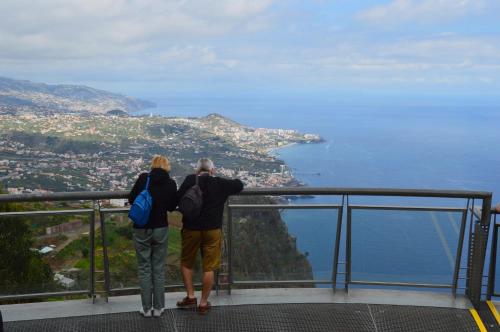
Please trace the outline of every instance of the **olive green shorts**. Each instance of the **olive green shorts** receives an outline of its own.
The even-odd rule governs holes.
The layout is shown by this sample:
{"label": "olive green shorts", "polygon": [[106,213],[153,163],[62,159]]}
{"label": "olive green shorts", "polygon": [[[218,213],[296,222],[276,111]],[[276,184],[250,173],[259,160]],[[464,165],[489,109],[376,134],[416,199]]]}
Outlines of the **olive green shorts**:
{"label": "olive green shorts", "polygon": [[181,262],[182,266],[192,269],[195,263],[199,248],[201,251],[202,263],[204,272],[214,271],[220,268],[221,260],[222,236],[222,229],[217,229],[201,231],[184,229],[182,231],[182,245]]}

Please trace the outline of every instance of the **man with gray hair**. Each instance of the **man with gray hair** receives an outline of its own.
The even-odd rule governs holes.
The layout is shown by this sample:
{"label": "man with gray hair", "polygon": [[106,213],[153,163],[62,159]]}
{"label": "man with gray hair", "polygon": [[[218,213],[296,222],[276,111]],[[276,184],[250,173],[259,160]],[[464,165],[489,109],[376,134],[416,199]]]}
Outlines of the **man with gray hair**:
{"label": "man with gray hair", "polygon": [[198,174],[202,172],[214,172],[214,165],[211,159],[206,158],[202,158],[198,160],[197,164],[196,171]]}
{"label": "man with gray hair", "polygon": [[[202,192],[203,202],[199,216],[191,219],[183,216],[181,268],[187,295],[183,300],[177,302],[178,308],[198,308],[198,313],[205,314],[211,307],[208,298],[214,283],[214,271],[220,268],[221,260],[222,234],[222,225],[224,206],[229,196],[239,193],[243,188],[243,183],[238,179],[227,179],[215,176],[215,170],[213,162],[207,158],[198,159],[196,174],[188,175],[178,190],[178,200],[182,198],[188,189],[198,184]],[[203,269],[202,292],[199,306],[194,293],[193,280],[193,269],[199,249],[201,253]]]}

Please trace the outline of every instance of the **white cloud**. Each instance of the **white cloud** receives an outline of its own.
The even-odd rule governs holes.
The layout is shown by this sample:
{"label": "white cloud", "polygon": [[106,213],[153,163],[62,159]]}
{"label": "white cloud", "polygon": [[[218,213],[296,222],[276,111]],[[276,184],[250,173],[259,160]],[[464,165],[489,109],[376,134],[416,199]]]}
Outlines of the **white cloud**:
{"label": "white cloud", "polygon": [[399,41],[392,43],[380,45],[377,50],[377,54],[384,56],[394,56],[408,58],[418,59],[429,62],[452,62],[454,63],[467,61],[471,61],[479,63],[492,62],[500,63],[500,38],[476,37],[477,38],[467,37],[451,36],[449,37],[425,38]]}
{"label": "white cloud", "polygon": [[[216,47],[208,45],[182,44],[168,46],[154,52],[142,53],[140,57],[132,56],[102,57],[89,63],[76,59],[69,59],[58,61],[49,66],[53,70],[49,75],[53,76],[59,73],[63,77],[69,70],[88,80],[95,79],[131,81],[141,80],[150,81],[186,82],[190,81],[196,84],[202,84],[214,80],[230,84],[235,81],[246,81],[250,84],[302,85],[313,86],[344,85],[415,84],[421,85],[432,84],[460,85],[475,84],[482,86],[500,83],[500,39],[488,38],[468,38],[449,36],[385,42],[365,41],[361,42],[345,41],[335,46],[282,48],[278,49],[272,46],[264,47]],[[21,74],[25,69],[29,79],[29,71],[23,62],[9,63],[9,67]]]}
{"label": "white cloud", "polygon": [[216,50],[208,46],[193,46],[195,45],[184,46],[176,45],[153,55],[148,62],[153,61],[152,65],[169,66],[183,66],[184,68],[188,67],[194,70],[197,66],[228,67],[234,67],[239,62],[235,59],[221,59]]}
{"label": "white cloud", "polygon": [[426,23],[440,23],[473,14],[477,14],[483,11],[489,5],[491,0],[393,0],[385,5],[376,6],[358,13],[357,17],[364,22],[385,26],[396,25],[404,23],[415,23],[419,24]]}
{"label": "white cloud", "polygon": [[245,29],[254,30],[256,26],[264,26],[263,19],[274,0],[201,0],[197,1],[179,0],[74,0],[70,1],[60,0],[1,0],[0,8],[0,60],[26,58],[83,58],[117,54],[131,54],[164,47],[168,47],[182,40],[188,44],[201,39],[214,38],[230,33],[234,35],[244,33]]}
{"label": "white cloud", "polygon": [[[313,25],[315,17],[287,12],[277,12],[273,0],[49,0],[0,0],[0,75],[55,82],[76,81],[144,81],[166,82],[175,88],[178,84],[211,86],[216,83],[230,87],[235,84],[288,86],[292,84],[318,86],[341,85],[350,83],[376,85],[382,82],[390,84],[406,83],[425,84],[430,82],[452,84],[466,84],[470,82],[495,85],[500,83],[500,37],[493,32],[468,36],[448,25],[446,32],[433,29],[408,33],[408,29],[397,29],[389,34],[382,34],[376,29],[359,29],[359,23],[335,22],[335,30]],[[457,18],[488,8],[489,0],[395,0],[384,6],[374,7],[363,12],[357,16],[372,23],[391,24],[431,21]],[[296,26],[296,31],[290,31],[289,26]],[[280,9],[287,5],[282,1]]]}
{"label": "white cloud", "polygon": [[[288,50],[277,52],[258,63],[251,64],[255,69],[260,67],[262,71],[267,71],[289,78],[289,82],[293,80],[327,84],[349,83],[370,84],[386,83],[390,84],[401,82],[419,84],[430,84],[463,85],[477,83],[482,85],[500,83],[500,38],[468,38],[453,36],[386,42],[374,41],[352,42],[346,41],[333,47],[329,47]],[[293,58],[288,57],[287,53],[294,54]]]}
{"label": "white cloud", "polygon": [[272,4],[274,0],[255,0],[251,1],[245,0],[205,0],[201,1],[184,1],[183,3],[186,8],[189,8],[190,11],[199,15],[207,15],[208,12],[211,17],[217,17],[245,18],[262,12],[268,9]]}

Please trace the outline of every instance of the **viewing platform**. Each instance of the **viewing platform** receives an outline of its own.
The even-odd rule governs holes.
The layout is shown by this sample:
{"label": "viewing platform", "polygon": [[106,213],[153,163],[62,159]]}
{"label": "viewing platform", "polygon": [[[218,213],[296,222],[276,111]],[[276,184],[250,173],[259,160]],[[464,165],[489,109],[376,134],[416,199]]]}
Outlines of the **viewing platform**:
{"label": "viewing platform", "polygon": [[196,311],[175,309],[175,302],[186,295],[180,292],[166,293],[167,309],[161,318],[144,318],[137,312],[140,301],[139,295],[110,297],[108,303],[104,302],[93,303],[89,300],[73,300],[61,302],[48,302],[0,306],[5,322],[5,331],[218,331],[482,331],[471,313],[472,305],[464,296],[452,297],[447,294],[427,292],[355,289],[348,292],[339,291],[334,294],[331,289],[284,289],[275,288],[271,289],[257,289],[233,290],[231,295],[212,295],[213,310],[205,315],[199,315]]}
{"label": "viewing platform", "polygon": [[[61,284],[24,290],[3,288],[0,298],[0,311],[3,317],[5,331],[379,331],[500,331],[500,319],[495,300],[500,294],[496,285],[497,241],[500,224],[496,223],[496,212],[491,210],[492,194],[487,192],[438,190],[337,188],[290,188],[268,189],[246,189],[237,197],[231,198],[226,208],[224,226],[223,263],[216,279],[216,286],[210,299],[214,308],[204,316],[195,311],[175,309],[175,303],[184,296],[182,285],[175,272],[178,268],[178,251],[174,229],[170,241],[170,255],[167,260],[166,309],[161,318],[142,318],[138,312],[140,302],[136,280],[124,278],[135,274],[118,265],[123,253],[134,255],[120,238],[130,226],[124,217],[129,208],[106,206],[110,199],[124,198],[129,192],[90,192],[14,195],[0,195],[0,205],[17,202],[36,209],[0,212],[0,220],[44,223],[48,217],[86,216],[80,227],[63,234],[66,240],[54,248],[73,258],[74,271],[59,271],[58,253],[48,257],[54,271],[65,275],[69,280],[65,288]],[[280,239],[274,234],[281,250],[293,251],[293,255],[284,257],[293,264],[277,260],[265,264],[266,258],[252,246],[245,246],[251,239],[241,236],[245,226],[253,222],[250,228],[256,232],[267,229],[262,226],[274,224],[288,232],[280,215],[288,210],[329,211],[328,230],[324,225],[316,230],[318,239],[326,237],[331,245],[322,251],[330,264],[313,275],[304,260],[309,254],[299,252],[295,237],[287,233]],[[331,201],[314,204],[300,204],[300,200],[288,200],[287,197],[301,195],[331,197]],[[63,247],[78,240],[78,252],[65,252]],[[47,208],[41,210],[31,202],[48,202]],[[401,247],[401,243],[409,242],[413,247]],[[391,251],[379,251],[387,244]],[[46,244],[46,235],[37,238]],[[314,219],[300,221],[314,224]],[[379,227],[372,227],[385,222],[389,223]],[[435,262],[444,262],[442,267]],[[71,279],[71,273],[78,275]]]}

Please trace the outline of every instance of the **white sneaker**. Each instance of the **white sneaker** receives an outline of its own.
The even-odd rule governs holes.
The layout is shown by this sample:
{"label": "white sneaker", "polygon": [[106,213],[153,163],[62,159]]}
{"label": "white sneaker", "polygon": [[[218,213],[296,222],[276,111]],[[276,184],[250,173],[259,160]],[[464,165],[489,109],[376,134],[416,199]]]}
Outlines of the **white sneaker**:
{"label": "white sneaker", "polygon": [[153,316],[156,318],[162,317],[160,316],[163,314],[164,310],[164,308],[160,309],[154,309],[153,312]]}
{"label": "white sneaker", "polygon": [[142,316],[147,318],[152,317],[152,311],[151,309],[145,312],[143,308],[141,308],[139,312]]}

